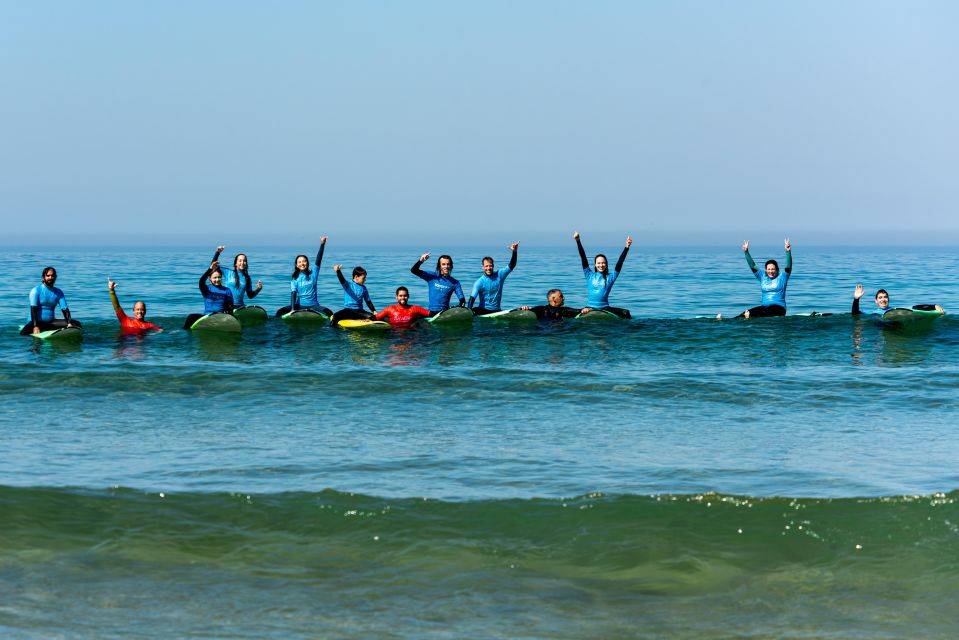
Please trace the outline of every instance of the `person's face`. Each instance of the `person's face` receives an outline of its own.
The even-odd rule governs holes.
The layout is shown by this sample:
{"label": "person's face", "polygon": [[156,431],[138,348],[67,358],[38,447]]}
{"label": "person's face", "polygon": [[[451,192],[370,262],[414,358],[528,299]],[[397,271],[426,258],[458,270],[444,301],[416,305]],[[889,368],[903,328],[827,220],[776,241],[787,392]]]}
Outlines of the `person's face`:
{"label": "person's face", "polygon": [[303,256],[299,256],[296,261],[296,266],[297,270],[302,271],[306,271],[309,266],[309,262],[307,258]]}
{"label": "person's face", "polygon": [[607,269],[607,261],[605,257],[600,256],[595,259],[594,266],[594,270],[597,272],[605,272]]}
{"label": "person's face", "polygon": [[210,280],[213,285],[220,286],[222,283],[222,273],[218,271],[214,271],[210,276]]}
{"label": "person's face", "polygon": [[44,286],[52,287],[55,283],[57,277],[55,271],[49,270],[44,273],[42,277]]}
{"label": "person's face", "polygon": [[452,267],[452,261],[447,258],[441,258],[440,261],[440,274],[445,276],[450,274]]}
{"label": "person's face", "polygon": [[363,275],[359,275],[353,276],[353,281],[358,284],[362,285],[365,283],[367,276],[366,274],[361,274]]}
{"label": "person's face", "polygon": [[766,265],[765,269],[766,275],[770,278],[776,278],[779,273],[778,267],[774,264],[771,263]]}
{"label": "person's face", "polygon": [[889,306],[889,297],[887,293],[881,292],[876,295],[875,300],[878,307],[884,309]]}
{"label": "person's face", "polygon": [[241,271],[247,269],[247,257],[243,254],[239,254],[236,259],[236,268]]}
{"label": "person's face", "polygon": [[548,298],[549,306],[554,307],[559,307],[563,306],[564,302],[564,297],[562,292],[556,292],[549,295]]}
{"label": "person's face", "polygon": [[407,290],[401,290],[396,293],[396,299],[399,304],[403,306],[407,305],[409,298],[409,294]]}
{"label": "person's face", "polygon": [[494,264],[492,260],[483,260],[482,266],[484,271],[485,275],[490,276],[492,275],[494,268]]}
{"label": "person's face", "polygon": [[142,321],[145,317],[146,313],[146,305],[141,300],[135,303],[133,310],[134,319]]}

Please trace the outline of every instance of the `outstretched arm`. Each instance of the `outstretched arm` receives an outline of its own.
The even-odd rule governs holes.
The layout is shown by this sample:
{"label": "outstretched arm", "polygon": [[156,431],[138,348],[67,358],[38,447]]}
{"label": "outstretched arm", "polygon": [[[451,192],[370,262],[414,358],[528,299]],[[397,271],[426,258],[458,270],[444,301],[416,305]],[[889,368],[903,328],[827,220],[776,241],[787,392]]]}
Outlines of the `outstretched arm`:
{"label": "outstretched arm", "polygon": [[863,286],[859,283],[854,290],[854,298],[851,311],[852,315],[861,315],[860,304],[860,299],[863,295]]}
{"label": "outstretched arm", "polygon": [[118,316],[123,313],[122,307],[121,307],[116,294],[115,289],[116,283],[108,278],[108,285],[109,293],[112,305],[114,309]]}
{"label": "outstretched arm", "polygon": [[626,240],[625,246],[616,264],[614,270],[619,273],[622,269],[628,252],[632,244],[632,240],[629,235]]}
{"label": "outstretched arm", "polygon": [[786,258],[784,270],[787,274],[791,274],[792,266],[792,262],[791,245],[788,237],[784,242],[786,253]]}
{"label": "outstretched arm", "polygon": [[211,262],[218,262],[220,255],[225,248],[225,246],[221,245],[217,246]]}
{"label": "outstretched arm", "polygon": [[421,255],[418,260],[414,263],[410,270],[413,274],[419,276],[417,277],[425,278],[426,274],[420,268],[423,263],[432,255],[428,252]]}
{"label": "outstretched arm", "polygon": [[199,288],[201,293],[205,295],[209,293],[209,289],[207,286],[206,281],[212,273],[215,268],[216,268],[217,264],[213,263],[202,275],[199,280]]}
{"label": "outstretched arm", "polygon": [[517,257],[518,251],[519,242],[518,241],[510,245],[511,253],[512,251],[510,261],[507,267],[512,271],[516,267],[518,256]]}
{"label": "outstretched arm", "polygon": [[749,252],[749,242],[744,240],[742,247],[747,264],[753,273],[756,273],[758,270],[754,261]]}
{"label": "outstretched arm", "polygon": [[578,231],[574,233],[574,238],[576,242],[583,269],[589,269],[589,264],[588,259],[583,246],[580,240],[580,235]]}
{"label": "outstretched arm", "polygon": [[325,246],[328,236],[321,236],[321,243],[317,253],[314,261],[315,267],[318,271],[321,267],[321,264],[325,248]]}

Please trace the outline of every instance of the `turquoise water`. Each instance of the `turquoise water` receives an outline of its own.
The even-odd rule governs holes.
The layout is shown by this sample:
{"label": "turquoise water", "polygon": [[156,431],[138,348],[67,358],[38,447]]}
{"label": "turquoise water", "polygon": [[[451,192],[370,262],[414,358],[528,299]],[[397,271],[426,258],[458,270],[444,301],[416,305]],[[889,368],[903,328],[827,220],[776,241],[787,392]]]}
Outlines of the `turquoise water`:
{"label": "turquoise water", "polygon": [[[831,312],[833,316],[714,321],[758,303],[758,288],[736,249],[633,247],[612,302],[634,311],[631,323],[514,326],[478,323],[468,330],[425,327],[378,336],[269,323],[233,339],[203,338],[179,330],[183,317],[202,308],[195,284],[213,249],[0,250],[0,395],[0,633],[5,637],[760,637],[952,637],[959,619],[953,604],[959,593],[957,386],[959,373],[959,322],[950,315],[910,330],[889,330],[847,315],[854,285],[890,289],[894,306],[934,302],[959,311],[955,277],[959,253],[949,248],[796,248],[789,294],[790,313]],[[374,303],[383,308],[401,283],[423,304],[426,286],[407,271],[423,248],[338,248],[331,239],[320,286],[320,302],[337,309],[343,298],[330,265],[364,265]],[[585,299],[574,247],[521,249],[519,267],[507,282],[503,305],[540,304],[547,288],[561,286],[574,307]],[[26,316],[26,293],[51,263],[85,332],[81,343],[36,343],[15,333]],[[255,301],[273,311],[287,302],[292,257],[310,247],[245,249],[265,290]],[[125,307],[142,297],[165,333],[140,339],[118,337],[105,277],[113,276]],[[458,278],[470,285],[488,248],[453,250]],[[781,247],[753,247],[755,258],[781,258]],[[615,259],[620,247],[589,247]]]}

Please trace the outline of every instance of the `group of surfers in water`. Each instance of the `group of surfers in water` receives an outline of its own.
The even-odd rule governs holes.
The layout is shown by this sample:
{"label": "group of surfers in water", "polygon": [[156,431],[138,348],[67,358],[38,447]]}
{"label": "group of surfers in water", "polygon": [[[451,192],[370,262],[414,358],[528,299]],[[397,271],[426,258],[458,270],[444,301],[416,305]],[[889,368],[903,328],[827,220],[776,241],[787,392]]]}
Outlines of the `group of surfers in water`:
{"label": "group of surfers in water", "polygon": [[[312,266],[307,255],[296,256],[290,280],[290,304],[276,311],[278,318],[297,310],[312,310],[327,316],[335,327],[341,320],[382,320],[397,328],[408,328],[420,319],[434,316],[451,308],[454,294],[460,307],[466,307],[478,316],[500,312],[504,281],[517,266],[519,241],[510,245],[511,256],[508,266],[497,270],[493,258],[488,255],[482,259],[483,274],[476,280],[467,300],[460,282],[452,276],[453,258],[449,255],[439,255],[434,271],[421,268],[431,256],[429,252],[421,254],[409,271],[427,283],[428,308],[410,304],[409,288],[400,285],[395,292],[396,303],[377,312],[365,283],[368,274],[362,266],[355,267],[348,281],[339,264],[332,266],[344,293],[343,309],[335,312],[319,304],[317,293],[318,278],[328,237],[323,236]],[[562,320],[598,309],[624,318],[632,317],[628,309],[610,306],[609,296],[624,266],[632,241],[630,236],[612,270],[605,255],[596,254],[591,267],[579,233],[573,233],[586,282],[587,302],[583,308],[566,307],[564,293],[556,288],[548,290],[546,304],[518,308],[534,312],[538,320]],[[209,267],[197,281],[204,303],[204,313],[188,316],[184,327],[189,328],[201,316],[218,313],[232,313],[262,292],[262,280],[253,285],[247,255],[235,255],[232,268],[223,268],[218,260],[225,247],[218,246]],[[782,316],[786,315],[786,290],[793,264],[789,238],[784,241],[786,260],[782,271],[777,260],[768,259],[760,271],[750,254],[748,240],[742,246],[746,262],[757,279],[761,290],[761,304],[746,310],[737,317],[748,318]],[[42,270],[42,282],[30,291],[30,319],[20,332],[26,335],[63,327],[81,327],[80,322],[72,317],[63,292],[55,286],[57,275],[55,268],[47,267]],[[147,308],[143,301],[135,301],[132,317],[126,315],[117,299],[116,283],[108,279],[110,298],[124,334],[136,334],[163,329],[145,320]],[[891,309],[889,293],[881,288],[875,295],[875,308],[864,313],[881,316]],[[861,315],[860,300],[865,291],[859,283],[854,290],[852,314]],[[54,317],[57,306],[61,309],[63,320]],[[940,305],[933,305],[935,310],[945,313]]]}

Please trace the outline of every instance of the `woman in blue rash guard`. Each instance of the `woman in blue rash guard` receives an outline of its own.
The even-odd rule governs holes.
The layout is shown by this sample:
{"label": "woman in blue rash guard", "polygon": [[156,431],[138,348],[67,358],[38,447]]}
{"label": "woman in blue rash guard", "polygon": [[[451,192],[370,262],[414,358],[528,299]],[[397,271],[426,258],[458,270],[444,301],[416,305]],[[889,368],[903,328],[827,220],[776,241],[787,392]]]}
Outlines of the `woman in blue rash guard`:
{"label": "woman in blue rash guard", "polygon": [[[191,314],[185,321],[184,328],[189,329],[200,317],[214,313],[232,313],[234,307],[232,291],[223,285],[223,274],[217,262],[213,262],[199,279],[199,289],[204,300],[204,314]],[[206,283],[209,277],[209,284]]]}
{"label": "woman in blue rash guard", "polygon": [[[245,306],[246,302],[244,298],[248,296],[251,300],[262,291],[262,281],[258,280],[255,288],[252,287],[252,280],[248,272],[248,260],[246,254],[240,253],[235,256],[232,269],[223,269],[223,285],[230,289],[233,295],[234,307],[237,308]],[[211,262],[218,262],[220,254],[226,247],[218,246]]]}
{"label": "woman in blue rash guard", "polygon": [[[81,327],[80,323],[72,318],[63,291],[54,286],[57,278],[57,272],[51,265],[43,269],[41,274],[42,282],[31,290],[29,295],[30,315],[28,322],[19,332],[23,335],[39,334],[43,331],[67,327]],[[55,315],[55,310],[58,305],[63,315],[63,320],[56,320]]]}
{"label": "woman in blue rash guard", "polygon": [[484,315],[500,311],[504,280],[515,269],[517,262],[518,241],[508,247],[511,251],[511,258],[507,267],[499,270],[495,270],[493,258],[489,256],[482,258],[482,266],[484,273],[474,284],[467,306],[473,311],[474,315]]}
{"label": "woman in blue rash guard", "polygon": [[328,308],[319,305],[317,298],[317,282],[328,235],[320,238],[321,243],[315,259],[314,268],[310,270],[310,264],[307,255],[298,255],[295,261],[295,268],[291,278],[291,300],[290,305],[279,309],[275,315],[279,317],[298,309],[310,309],[331,317],[333,312]]}
{"label": "woman in blue rash guard", "polygon": [[629,249],[633,240],[628,236],[623,250],[611,274],[609,271],[607,257],[603,254],[597,254],[594,260],[594,269],[590,269],[587,256],[578,231],[572,236],[576,242],[587,284],[587,302],[586,307],[602,310],[613,313],[623,318],[632,318],[628,309],[611,307],[608,299],[611,291],[623,267]]}
{"label": "woman in blue rash guard", "polygon": [[783,241],[786,253],[786,260],[784,268],[781,272],[777,261],[772,259],[766,261],[763,272],[759,271],[749,252],[749,242],[745,241],[742,246],[747,264],[759,282],[762,294],[761,304],[745,311],[737,317],[749,318],[781,316],[786,315],[786,289],[792,268],[791,244],[788,238]]}
{"label": "woman in blue rash guard", "polygon": [[[341,270],[341,265],[337,264],[333,268],[344,291],[344,308],[333,314],[331,318],[331,326],[337,326],[340,320],[371,320],[375,319],[376,310],[372,302],[365,284],[367,273],[363,267],[358,266],[353,269],[352,276],[352,282],[347,281]],[[365,301],[371,312],[363,310],[362,305]]]}
{"label": "woman in blue rash guard", "polygon": [[459,306],[465,306],[466,302],[460,282],[450,275],[453,268],[453,261],[450,255],[443,255],[439,257],[435,271],[427,272],[420,269],[421,265],[432,255],[428,252],[421,255],[419,259],[411,268],[411,272],[428,283],[428,307],[431,317],[449,308],[451,296],[455,292],[459,300]]}

